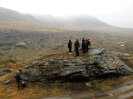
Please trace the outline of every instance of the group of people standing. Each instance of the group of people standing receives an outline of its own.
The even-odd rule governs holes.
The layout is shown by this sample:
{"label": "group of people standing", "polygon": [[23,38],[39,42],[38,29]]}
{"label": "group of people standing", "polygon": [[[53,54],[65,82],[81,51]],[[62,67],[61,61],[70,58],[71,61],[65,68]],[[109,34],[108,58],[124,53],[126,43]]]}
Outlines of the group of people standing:
{"label": "group of people standing", "polygon": [[[86,39],[82,38],[82,46],[81,51],[82,49],[83,54],[87,53],[89,49],[91,46],[91,40],[90,39]],[[74,46],[75,56],[79,56],[80,44],[79,40],[77,38],[74,44]],[[71,40],[70,39],[68,43],[68,47],[70,54],[72,51],[72,45],[73,45]]]}

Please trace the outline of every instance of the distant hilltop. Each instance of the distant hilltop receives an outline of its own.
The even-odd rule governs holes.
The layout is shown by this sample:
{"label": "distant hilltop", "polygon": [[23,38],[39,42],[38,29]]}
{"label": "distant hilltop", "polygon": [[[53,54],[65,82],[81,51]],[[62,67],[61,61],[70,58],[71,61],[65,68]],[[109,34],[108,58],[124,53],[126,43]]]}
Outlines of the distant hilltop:
{"label": "distant hilltop", "polygon": [[[105,26],[103,27],[109,26],[105,23],[100,21],[94,17],[90,16],[81,16],[65,17],[57,17],[46,15],[43,16],[39,15],[35,15],[37,16],[33,15],[23,14],[20,13],[9,9],[3,8],[0,7],[0,17],[1,27],[4,28],[16,28],[21,26],[22,29],[22,26],[25,30],[25,27],[35,27],[52,28],[58,29],[73,30],[88,30],[89,28],[96,27],[101,27]],[[11,26],[12,25],[14,26]]]}

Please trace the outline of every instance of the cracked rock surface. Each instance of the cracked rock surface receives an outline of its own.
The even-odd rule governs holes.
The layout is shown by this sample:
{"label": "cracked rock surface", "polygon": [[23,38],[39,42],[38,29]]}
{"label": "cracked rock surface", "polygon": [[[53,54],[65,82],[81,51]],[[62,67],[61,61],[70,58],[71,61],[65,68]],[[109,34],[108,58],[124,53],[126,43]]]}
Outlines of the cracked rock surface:
{"label": "cracked rock surface", "polygon": [[22,79],[31,82],[56,82],[75,81],[80,81],[89,80],[93,78],[99,77],[105,75],[125,75],[133,73],[133,70],[131,69],[118,58],[119,57],[114,56],[107,51],[103,49],[91,49],[87,55],[88,59],[87,61],[83,61],[82,59],[74,58],[68,58],[68,59],[56,57],[41,58],[39,59],[33,60],[24,65],[21,69],[22,71],[21,75]]}

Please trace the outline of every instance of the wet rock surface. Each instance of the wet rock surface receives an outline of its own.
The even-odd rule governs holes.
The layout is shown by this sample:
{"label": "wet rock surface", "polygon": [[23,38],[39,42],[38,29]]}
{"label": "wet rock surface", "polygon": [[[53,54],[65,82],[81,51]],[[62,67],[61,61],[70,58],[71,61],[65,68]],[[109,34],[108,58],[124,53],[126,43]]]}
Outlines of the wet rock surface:
{"label": "wet rock surface", "polygon": [[[128,74],[132,73],[132,69],[131,69],[125,64],[120,60],[119,59],[119,58],[114,56],[110,53],[107,51],[103,49],[93,49],[95,50],[91,50],[89,54],[90,54],[89,57],[90,55],[90,60],[88,66],[86,67],[95,67],[93,68],[97,69],[97,74],[94,75],[112,74],[110,73],[115,74],[122,74],[120,75]],[[93,66],[90,66],[91,65]]]}
{"label": "wet rock surface", "polygon": [[133,70],[129,68],[129,67],[116,57],[112,55],[107,51],[106,51],[103,49],[91,49],[88,54],[88,60],[86,61],[81,60],[83,59],[77,58],[70,58],[66,59],[64,58],[54,57],[42,58],[34,60],[28,63],[23,66],[21,75],[23,80],[29,81],[31,82],[35,81],[44,82],[55,82],[74,81],[80,81],[89,80],[93,78],[99,77],[105,75],[125,75],[133,73]]}

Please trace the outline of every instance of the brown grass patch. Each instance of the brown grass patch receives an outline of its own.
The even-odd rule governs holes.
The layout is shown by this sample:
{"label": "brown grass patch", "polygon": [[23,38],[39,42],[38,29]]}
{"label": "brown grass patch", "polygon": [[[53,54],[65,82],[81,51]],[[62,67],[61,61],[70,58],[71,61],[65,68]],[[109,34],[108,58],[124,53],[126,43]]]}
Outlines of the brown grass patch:
{"label": "brown grass patch", "polygon": [[105,79],[96,80],[92,81],[93,88],[95,88],[99,89],[103,91],[111,89],[111,88],[116,86],[131,79],[133,78],[133,75],[128,75],[130,76],[122,76],[118,78],[118,77],[109,78]]}

